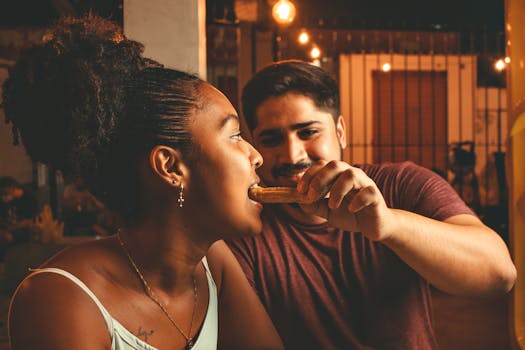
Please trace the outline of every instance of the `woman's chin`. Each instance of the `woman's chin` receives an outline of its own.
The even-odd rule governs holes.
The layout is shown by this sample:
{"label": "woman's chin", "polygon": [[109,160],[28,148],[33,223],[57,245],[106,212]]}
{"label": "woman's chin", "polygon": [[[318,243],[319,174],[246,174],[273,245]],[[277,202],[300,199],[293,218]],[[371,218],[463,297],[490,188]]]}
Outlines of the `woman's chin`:
{"label": "woman's chin", "polygon": [[240,238],[248,236],[254,236],[259,235],[262,231],[262,222],[260,221],[257,223],[255,223],[248,226],[243,229],[238,231],[238,236],[234,238]]}

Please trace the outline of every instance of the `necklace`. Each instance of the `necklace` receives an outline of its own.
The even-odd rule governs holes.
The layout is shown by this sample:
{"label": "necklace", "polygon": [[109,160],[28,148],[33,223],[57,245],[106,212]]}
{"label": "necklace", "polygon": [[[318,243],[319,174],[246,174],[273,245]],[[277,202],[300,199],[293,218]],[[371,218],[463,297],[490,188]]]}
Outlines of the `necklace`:
{"label": "necklace", "polygon": [[129,251],[123,241],[120,235],[120,228],[117,232],[117,238],[120,244],[130,263],[134,269],[142,283],[145,290],[146,294],[151,300],[157,304],[162,311],[183,337],[185,338],[186,342],[185,350],[190,350],[193,346],[193,339],[191,335],[192,328],[193,326],[198,294],[196,285],[195,274],[192,275],[192,279],[194,292],[194,302],[189,330],[188,335],[184,332],[167,310],[150,287],[146,281],[143,275],[135,262],[131,256]]}

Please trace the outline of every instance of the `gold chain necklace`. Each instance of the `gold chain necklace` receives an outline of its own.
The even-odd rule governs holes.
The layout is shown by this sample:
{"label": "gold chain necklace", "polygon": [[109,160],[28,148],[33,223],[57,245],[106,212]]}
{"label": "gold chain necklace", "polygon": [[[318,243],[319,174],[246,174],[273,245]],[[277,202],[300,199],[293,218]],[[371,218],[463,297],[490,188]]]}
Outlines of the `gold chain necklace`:
{"label": "gold chain necklace", "polygon": [[185,338],[186,342],[185,350],[190,350],[193,346],[193,338],[191,337],[191,333],[194,321],[195,312],[197,304],[198,295],[195,277],[195,274],[192,275],[192,279],[194,291],[194,302],[191,320],[188,335],[184,332],[157,297],[148,284],[145,279],[131,255],[129,251],[123,241],[120,235],[120,229],[117,232],[117,238],[123,250],[132,266],[136,272],[144,287],[146,294],[151,300],[157,304],[162,311],[183,337]]}

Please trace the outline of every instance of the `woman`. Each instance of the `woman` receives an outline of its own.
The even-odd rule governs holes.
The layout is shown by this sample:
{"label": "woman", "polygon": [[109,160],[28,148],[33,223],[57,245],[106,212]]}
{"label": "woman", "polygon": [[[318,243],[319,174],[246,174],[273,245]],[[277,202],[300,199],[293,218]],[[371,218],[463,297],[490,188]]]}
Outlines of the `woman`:
{"label": "woman", "polygon": [[194,76],[165,68],[142,57],[142,46],[123,37],[116,26],[100,18],[88,17],[83,19],[67,19],[55,26],[42,44],[22,53],[4,88],[4,105],[7,119],[13,123],[15,139],[19,133],[32,159],[49,164],[69,176],[82,176],[91,191],[122,216],[123,225],[116,235],[67,249],[52,258],[22,282],[12,299],[9,317],[10,342],[13,349],[215,349],[278,349],[283,347],[272,324],[231,253],[220,239],[238,235],[255,234],[261,230],[260,205],[248,199],[248,189],[259,181],[254,170],[263,163],[260,154],[240,137],[238,117],[230,102],[216,89]]}

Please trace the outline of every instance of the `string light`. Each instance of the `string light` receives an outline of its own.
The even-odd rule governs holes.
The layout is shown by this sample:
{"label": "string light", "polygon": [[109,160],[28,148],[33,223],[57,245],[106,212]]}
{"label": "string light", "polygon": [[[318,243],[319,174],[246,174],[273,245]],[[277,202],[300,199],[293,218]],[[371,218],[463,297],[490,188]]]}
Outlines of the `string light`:
{"label": "string light", "polygon": [[280,24],[284,25],[289,24],[294,20],[296,13],[296,9],[294,4],[288,0],[280,0],[276,3],[275,3],[272,9],[272,15],[275,21]]}
{"label": "string light", "polygon": [[494,69],[500,72],[505,69],[505,61],[501,58],[495,62],[494,65]]}
{"label": "string light", "polygon": [[299,43],[303,45],[307,44],[309,42],[310,38],[308,33],[304,30],[299,34],[298,39]]}
{"label": "string light", "polygon": [[310,53],[310,57],[313,59],[318,59],[321,55],[321,50],[316,46],[315,46],[311,49]]}
{"label": "string light", "polygon": [[504,70],[506,65],[504,59],[499,59],[494,63],[494,67],[496,71],[500,72]]}
{"label": "string light", "polygon": [[382,65],[382,70],[383,72],[387,72],[391,71],[392,68],[390,63],[387,62]]}

